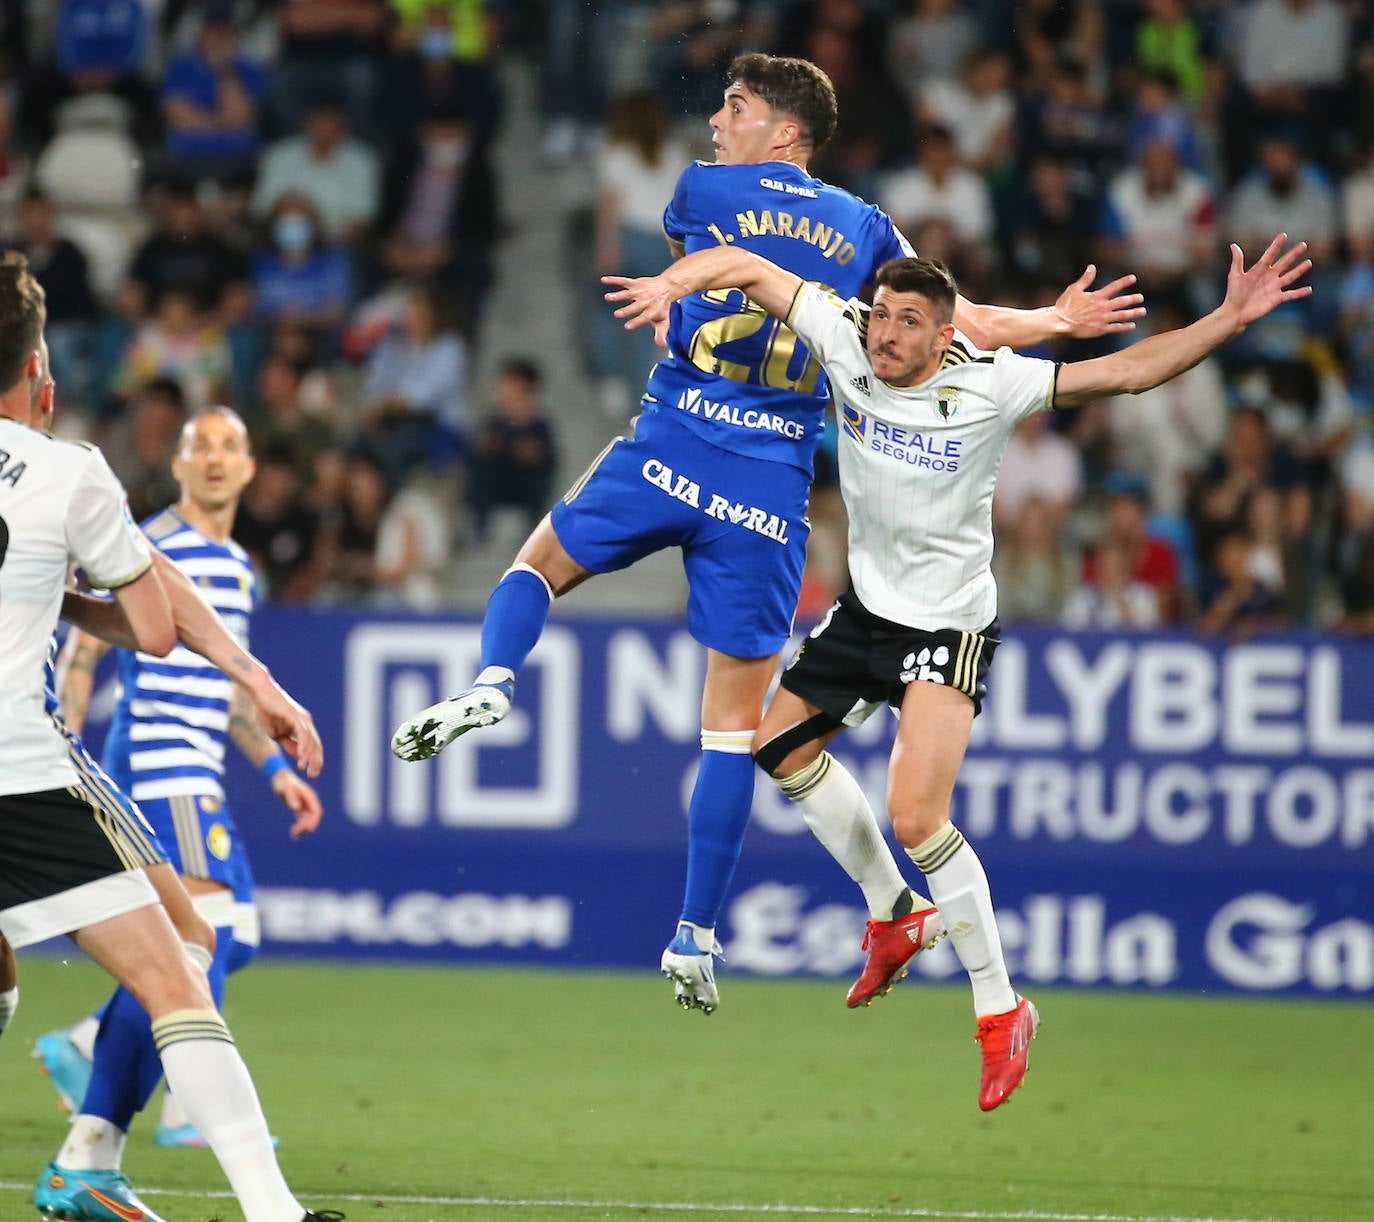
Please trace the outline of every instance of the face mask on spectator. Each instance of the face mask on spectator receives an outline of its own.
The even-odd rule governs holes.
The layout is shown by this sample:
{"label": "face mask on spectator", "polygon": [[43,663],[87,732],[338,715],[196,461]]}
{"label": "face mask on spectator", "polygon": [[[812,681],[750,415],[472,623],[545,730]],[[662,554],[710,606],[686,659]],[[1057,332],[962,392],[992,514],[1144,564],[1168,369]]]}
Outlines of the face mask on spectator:
{"label": "face mask on spectator", "polygon": [[315,233],[310,219],[301,213],[288,213],[277,217],[273,225],[273,237],[278,246],[285,251],[296,253],[309,249]]}
{"label": "face mask on spectator", "polygon": [[452,36],[448,30],[439,28],[425,30],[419,39],[418,48],[420,55],[425,58],[436,59],[449,57],[452,45]]}

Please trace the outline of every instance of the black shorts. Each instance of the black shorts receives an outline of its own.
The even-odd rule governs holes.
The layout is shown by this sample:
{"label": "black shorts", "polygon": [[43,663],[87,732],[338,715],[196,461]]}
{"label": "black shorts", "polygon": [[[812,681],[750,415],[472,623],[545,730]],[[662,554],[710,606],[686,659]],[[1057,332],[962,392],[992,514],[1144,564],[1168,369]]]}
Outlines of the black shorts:
{"label": "black shorts", "polygon": [[32,793],[0,796],[0,928],[14,945],[21,946],[78,929],[158,900],[142,868],[164,860],[149,829],[129,816],[128,809],[103,799],[81,786]]}
{"label": "black shorts", "polygon": [[890,622],[867,611],[852,590],[845,593],[789,661],[780,681],[785,689],[847,726],[859,725],[883,702],[900,709],[908,683],[919,681],[940,683],[960,690],[973,701],[975,716],[981,711],[986,676],[1001,636],[997,619],[980,632],[946,629],[925,631]]}

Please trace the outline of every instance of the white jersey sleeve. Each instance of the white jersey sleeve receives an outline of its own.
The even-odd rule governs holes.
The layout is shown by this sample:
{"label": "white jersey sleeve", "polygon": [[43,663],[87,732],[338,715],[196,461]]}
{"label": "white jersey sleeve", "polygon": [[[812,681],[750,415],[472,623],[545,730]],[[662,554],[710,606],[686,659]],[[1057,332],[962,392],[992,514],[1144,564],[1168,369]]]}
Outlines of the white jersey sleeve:
{"label": "white jersey sleeve", "polygon": [[102,454],[97,450],[92,452],[72,492],[64,526],[69,553],[86,572],[92,585],[113,590],[130,583],[151,568],[152,560],[148,545],[130,513],[124,491]]}
{"label": "white jersey sleeve", "polygon": [[862,349],[854,319],[845,316],[858,308],[858,303],[846,301],[815,282],[804,282],[798,290],[788,314],[785,324],[800,337],[824,367],[841,355],[852,354],[855,345]]}
{"label": "white jersey sleeve", "polygon": [[1014,423],[1041,411],[1052,408],[1058,364],[1046,359],[1023,356],[1006,347],[1001,347],[994,354],[995,387],[993,397],[1000,414]]}

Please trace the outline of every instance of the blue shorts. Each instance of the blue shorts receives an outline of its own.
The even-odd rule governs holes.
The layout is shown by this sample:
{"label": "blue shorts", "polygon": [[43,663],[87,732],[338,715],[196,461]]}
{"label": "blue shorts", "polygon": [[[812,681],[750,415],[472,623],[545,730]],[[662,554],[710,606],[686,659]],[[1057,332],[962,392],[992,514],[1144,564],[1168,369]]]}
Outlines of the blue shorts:
{"label": "blue shorts", "polygon": [[254,886],[245,846],[227,805],[211,795],[178,795],[173,797],[140,800],[138,805],[168,853],[168,858],[181,874],[217,882],[228,888],[238,903],[252,903]]}
{"label": "blue shorts", "polygon": [[636,419],[632,437],[615,439],[552,510],[552,524],[562,546],[579,565],[594,573],[613,572],[665,548],[680,547],[689,588],[688,625],[693,637],[706,647],[740,658],[759,658],[777,653],[788,640],[801,584],[809,526],[805,516],[810,480],[806,473],[789,464],[740,455],[717,448],[667,416],[658,413]]}

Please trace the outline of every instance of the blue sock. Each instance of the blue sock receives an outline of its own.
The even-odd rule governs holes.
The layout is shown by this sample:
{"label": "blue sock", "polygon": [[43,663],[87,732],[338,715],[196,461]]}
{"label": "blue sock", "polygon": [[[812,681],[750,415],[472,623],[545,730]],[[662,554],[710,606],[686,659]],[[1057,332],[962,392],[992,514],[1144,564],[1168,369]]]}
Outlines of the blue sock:
{"label": "blue sock", "polygon": [[507,573],[492,592],[486,608],[481,637],[481,663],[483,669],[493,666],[506,668],[517,674],[544,630],[551,603],[549,589],[541,578],[528,570],[518,569]]}
{"label": "blue sock", "polygon": [[143,1108],[163,1074],[153,1038],[148,1014],[129,992],[121,987],[114,994],[105,1008],[96,1042],[91,1080],[81,1109],[83,1113],[106,1119],[121,1130],[127,1132],[135,1114]]}
{"label": "blue sock", "polygon": [[256,945],[233,940],[229,946],[226,968],[226,976],[232,975],[246,967],[256,958],[260,948]]}
{"label": "blue sock", "polygon": [[715,926],[734,874],[751,810],[756,769],[752,756],[705,749],[689,809],[687,885],[681,919],[709,929]]}
{"label": "blue sock", "polygon": [[[104,1118],[127,1133],[135,1115],[144,1108],[162,1078],[162,1069],[147,1012],[127,990],[120,986],[105,1006],[95,1046],[91,1080],[81,1110],[85,1114]],[[217,1008],[222,1006],[227,968],[234,943],[229,928],[217,929],[217,949],[208,974],[212,994]]]}

